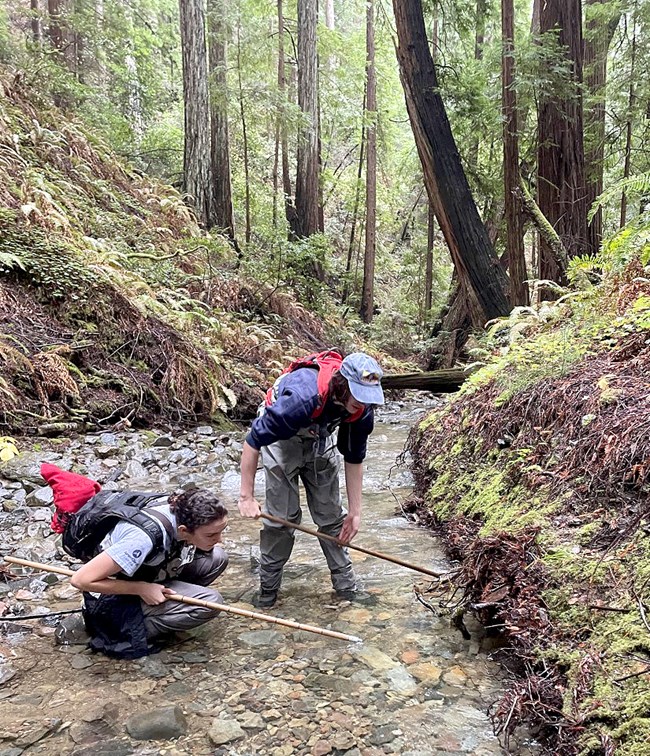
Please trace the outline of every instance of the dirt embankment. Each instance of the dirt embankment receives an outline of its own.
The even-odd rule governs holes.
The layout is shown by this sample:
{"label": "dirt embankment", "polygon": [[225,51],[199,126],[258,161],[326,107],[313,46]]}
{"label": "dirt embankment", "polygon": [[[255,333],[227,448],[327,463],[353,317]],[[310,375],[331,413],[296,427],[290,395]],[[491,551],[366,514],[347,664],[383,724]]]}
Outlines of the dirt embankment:
{"label": "dirt embankment", "polygon": [[650,284],[643,269],[633,265],[623,278],[581,294],[554,309],[553,316],[528,328],[527,337],[516,339],[473,378],[449,407],[426,418],[412,436],[417,497],[412,506],[414,516],[441,530],[451,556],[462,563],[457,592],[447,601],[453,611],[469,610],[505,641],[504,658],[514,673],[512,686],[493,711],[497,731],[507,738],[521,721],[533,726],[552,754],[643,756],[650,752]]}

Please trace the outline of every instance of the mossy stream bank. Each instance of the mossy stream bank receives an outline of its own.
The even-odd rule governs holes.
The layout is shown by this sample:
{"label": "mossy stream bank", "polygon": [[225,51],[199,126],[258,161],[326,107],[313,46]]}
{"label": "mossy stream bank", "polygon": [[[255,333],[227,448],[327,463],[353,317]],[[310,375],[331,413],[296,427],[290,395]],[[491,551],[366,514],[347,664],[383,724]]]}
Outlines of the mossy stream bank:
{"label": "mossy stream bank", "polygon": [[499,727],[506,735],[524,721],[544,740],[548,753],[570,756],[647,756],[650,752],[650,382],[650,283],[635,264],[620,277],[601,287],[575,293],[569,302],[547,307],[545,317],[531,318],[523,331],[519,322],[501,343],[505,345],[444,409],[429,414],[410,438],[416,483],[411,509],[419,520],[439,530],[445,539],[448,555],[462,563],[454,600],[458,610],[473,613],[505,643],[503,657],[517,676],[494,711]]}

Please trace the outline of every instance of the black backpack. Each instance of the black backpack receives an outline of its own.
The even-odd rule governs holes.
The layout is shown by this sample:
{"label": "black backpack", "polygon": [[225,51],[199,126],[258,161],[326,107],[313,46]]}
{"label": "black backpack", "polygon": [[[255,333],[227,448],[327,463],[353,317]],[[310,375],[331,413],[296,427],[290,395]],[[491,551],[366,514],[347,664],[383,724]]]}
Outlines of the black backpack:
{"label": "black backpack", "polygon": [[154,510],[148,509],[146,515],[142,510],[146,507],[150,507],[155,501],[167,497],[165,493],[100,491],[70,517],[62,536],[62,548],[71,556],[86,563],[99,553],[101,542],[119,522],[127,522],[140,528],[152,539],[154,552],[158,553],[164,550],[164,540],[162,530],[154,520],[160,521],[170,537],[170,545],[176,541],[173,527],[169,520]]}

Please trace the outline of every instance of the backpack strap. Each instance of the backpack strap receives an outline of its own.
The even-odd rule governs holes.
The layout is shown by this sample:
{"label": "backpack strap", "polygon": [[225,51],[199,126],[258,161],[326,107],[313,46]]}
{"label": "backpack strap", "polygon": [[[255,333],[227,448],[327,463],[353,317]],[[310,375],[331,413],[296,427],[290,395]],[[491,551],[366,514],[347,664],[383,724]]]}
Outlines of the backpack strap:
{"label": "backpack strap", "polygon": [[147,508],[146,513],[147,515],[156,519],[162,524],[170,539],[170,541],[176,540],[176,534],[175,529],[171,522],[167,517],[157,510],[152,508]]}

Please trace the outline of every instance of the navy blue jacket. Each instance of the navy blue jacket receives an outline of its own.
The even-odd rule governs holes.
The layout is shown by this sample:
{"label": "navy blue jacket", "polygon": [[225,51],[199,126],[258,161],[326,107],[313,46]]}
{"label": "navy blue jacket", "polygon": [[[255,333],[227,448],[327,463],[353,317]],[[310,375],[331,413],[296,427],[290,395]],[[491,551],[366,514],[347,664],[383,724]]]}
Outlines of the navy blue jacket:
{"label": "navy blue jacket", "polygon": [[[266,407],[263,415],[255,419],[245,441],[253,448],[259,451],[263,447],[280,440],[285,440],[293,437],[301,430],[317,424],[319,437],[323,441],[340,424],[337,446],[347,463],[359,464],[366,458],[367,440],[374,427],[374,413],[372,407],[368,407],[357,421],[350,423],[341,422],[350,415],[343,408],[329,400],[320,416],[312,420],[312,414],[318,405],[319,399],[317,383],[318,373],[316,369],[305,367],[296,370],[284,376],[279,384],[276,401],[270,406]],[[321,453],[323,444],[319,446]]]}

